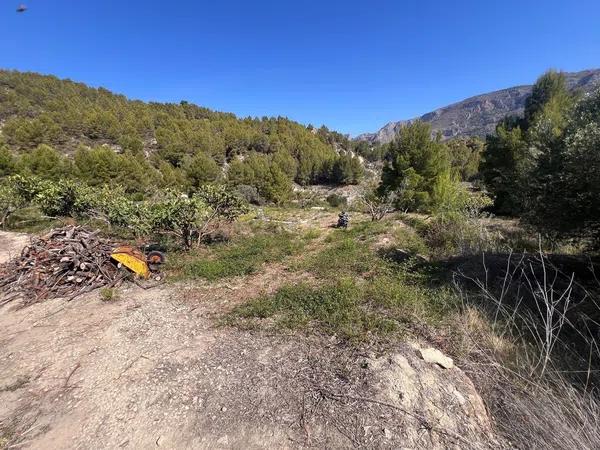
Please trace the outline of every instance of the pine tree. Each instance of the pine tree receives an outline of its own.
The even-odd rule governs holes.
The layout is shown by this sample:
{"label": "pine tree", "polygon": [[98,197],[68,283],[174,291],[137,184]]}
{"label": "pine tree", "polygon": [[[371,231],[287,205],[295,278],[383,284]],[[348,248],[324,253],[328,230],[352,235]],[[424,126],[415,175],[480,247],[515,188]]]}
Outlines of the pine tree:
{"label": "pine tree", "polygon": [[396,192],[398,196],[398,206],[403,209],[416,210],[429,210],[433,206],[431,196],[436,178],[449,169],[449,165],[446,148],[438,136],[434,139],[431,138],[431,128],[429,124],[418,121],[402,128],[389,147],[387,161],[383,171],[380,192]]}

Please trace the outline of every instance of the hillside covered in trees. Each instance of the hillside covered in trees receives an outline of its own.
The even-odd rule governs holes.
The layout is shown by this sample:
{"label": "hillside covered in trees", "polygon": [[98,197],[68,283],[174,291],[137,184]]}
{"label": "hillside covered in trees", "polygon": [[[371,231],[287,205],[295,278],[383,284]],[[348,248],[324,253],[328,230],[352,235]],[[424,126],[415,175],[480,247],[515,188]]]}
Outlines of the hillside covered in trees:
{"label": "hillside covered in trees", "polygon": [[217,112],[183,101],[178,104],[147,103],[128,99],[102,88],[95,89],[82,84],[49,76],[11,71],[0,71],[0,176],[18,173],[54,179],[75,177],[93,186],[109,184],[122,185],[130,193],[145,194],[157,187],[171,187],[193,189],[206,182],[223,181],[233,186],[247,186],[241,190],[274,202],[284,201],[291,195],[293,181],[302,185],[317,183],[355,184],[362,175],[362,165],[351,153],[348,139],[323,127],[319,129],[304,126],[285,118],[237,118],[234,114]]}

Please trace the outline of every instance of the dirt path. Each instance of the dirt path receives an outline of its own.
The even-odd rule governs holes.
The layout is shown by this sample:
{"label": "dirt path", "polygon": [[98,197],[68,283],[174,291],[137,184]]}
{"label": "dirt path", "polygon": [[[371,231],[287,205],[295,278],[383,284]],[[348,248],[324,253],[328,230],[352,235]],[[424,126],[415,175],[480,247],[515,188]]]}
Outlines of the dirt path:
{"label": "dirt path", "polygon": [[25,234],[15,233],[10,232],[0,231],[0,264],[5,262],[15,256],[19,254],[24,246],[29,242],[29,236]]}

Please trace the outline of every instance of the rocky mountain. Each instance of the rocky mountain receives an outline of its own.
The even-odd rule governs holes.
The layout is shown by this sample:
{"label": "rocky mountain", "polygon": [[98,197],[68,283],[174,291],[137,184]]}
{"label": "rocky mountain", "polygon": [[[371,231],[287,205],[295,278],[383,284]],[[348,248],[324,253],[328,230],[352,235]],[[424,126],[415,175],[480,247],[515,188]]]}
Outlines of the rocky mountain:
{"label": "rocky mountain", "polygon": [[[494,131],[497,122],[506,115],[517,115],[522,114],[527,96],[531,93],[532,85],[523,85],[475,96],[425,114],[418,118],[388,123],[377,132],[359,135],[356,139],[377,143],[386,143],[391,141],[397,132],[402,126],[415,120],[420,120],[430,123],[434,132],[441,132],[444,139],[462,136],[484,136]],[[600,86],[600,69],[596,69],[566,74],[568,86],[572,89],[588,92],[596,86]]]}

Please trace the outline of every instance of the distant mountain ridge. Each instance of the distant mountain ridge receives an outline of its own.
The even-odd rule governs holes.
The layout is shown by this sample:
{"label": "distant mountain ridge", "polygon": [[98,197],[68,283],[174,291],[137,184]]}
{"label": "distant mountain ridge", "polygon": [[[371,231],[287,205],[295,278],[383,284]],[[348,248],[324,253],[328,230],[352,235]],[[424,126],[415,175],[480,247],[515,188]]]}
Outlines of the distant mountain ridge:
{"label": "distant mountain ridge", "polygon": [[[477,136],[483,137],[493,132],[498,121],[507,115],[518,115],[523,113],[525,101],[532,89],[532,85],[522,85],[475,96],[425,114],[418,118],[388,123],[375,133],[367,133],[359,135],[355,139],[376,143],[387,143],[391,141],[401,127],[416,120],[420,120],[430,123],[434,132],[441,132],[444,139],[456,137]],[[600,68],[571,73],[565,73],[569,89],[579,89],[584,92],[589,92],[595,87],[600,85]]]}

